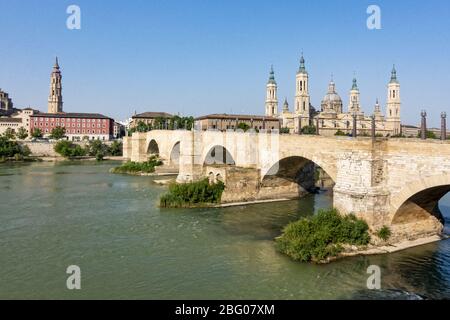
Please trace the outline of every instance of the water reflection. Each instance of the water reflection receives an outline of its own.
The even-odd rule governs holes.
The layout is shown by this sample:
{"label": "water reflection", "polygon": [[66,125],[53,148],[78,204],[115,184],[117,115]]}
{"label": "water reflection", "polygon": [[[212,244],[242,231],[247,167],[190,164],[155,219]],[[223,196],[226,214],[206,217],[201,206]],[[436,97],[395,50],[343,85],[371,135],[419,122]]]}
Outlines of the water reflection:
{"label": "water reflection", "polygon": [[[332,206],[332,193],[325,192],[294,201],[215,209],[202,209],[160,210],[157,206],[158,198],[167,188],[152,184],[152,179],[147,177],[133,177],[109,174],[112,163],[68,163],[61,164],[0,165],[0,229],[1,239],[0,298],[73,298],[73,294],[64,289],[66,266],[77,262],[85,269],[84,288],[75,298],[218,299],[343,299],[417,298],[412,293],[431,298],[450,298],[450,241],[444,241],[388,255],[349,258],[321,266],[297,263],[274,251],[273,240],[287,223],[315,213],[320,208]],[[367,266],[378,264],[382,270],[382,291],[370,291],[366,290]],[[450,196],[441,200],[441,208],[448,221],[450,217]]]}

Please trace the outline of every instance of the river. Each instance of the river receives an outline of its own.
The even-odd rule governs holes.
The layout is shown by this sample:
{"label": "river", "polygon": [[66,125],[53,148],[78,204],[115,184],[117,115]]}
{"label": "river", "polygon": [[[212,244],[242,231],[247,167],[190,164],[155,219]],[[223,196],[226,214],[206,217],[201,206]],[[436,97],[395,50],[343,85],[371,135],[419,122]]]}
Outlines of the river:
{"label": "river", "polygon": [[[301,217],[311,215],[320,208],[329,207],[333,201],[329,193],[313,195],[297,201],[215,209],[158,209],[158,197],[167,189],[153,183],[151,178],[109,174],[109,170],[115,163],[63,162],[64,163],[2,164],[0,170],[0,299],[259,299],[341,299],[364,298],[409,298],[408,292],[431,298],[450,298],[450,240],[443,241],[388,255],[349,258],[326,265],[296,263],[275,251],[273,241],[284,225]],[[367,269],[371,264],[381,266],[383,291],[366,290]],[[77,264],[81,269],[81,290],[70,291],[66,287],[66,267]],[[439,204],[450,223],[450,195]]]}

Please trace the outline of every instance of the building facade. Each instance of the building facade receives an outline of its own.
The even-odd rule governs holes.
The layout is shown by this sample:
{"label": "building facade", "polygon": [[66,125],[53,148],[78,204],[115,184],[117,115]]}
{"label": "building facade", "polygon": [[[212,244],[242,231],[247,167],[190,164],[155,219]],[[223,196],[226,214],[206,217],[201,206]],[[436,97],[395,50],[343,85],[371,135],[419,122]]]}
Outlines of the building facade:
{"label": "building facade", "polygon": [[8,113],[9,111],[13,109],[13,104],[12,100],[9,96],[8,93],[5,92],[0,89],[0,112],[4,113]]}
{"label": "building facade", "polygon": [[210,114],[195,119],[195,125],[196,129],[203,130],[220,130],[218,131],[235,130],[242,123],[253,129],[257,131],[264,130],[280,130],[280,119],[276,117],[270,116],[246,115],[217,114]]}
{"label": "building facade", "polygon": [[17,133],[20,128],[24,128],[30,135],[30,120],[31,116],[38,113],[38,111],[31,108],[27,108],[22,110],[14,109],[16,111],[9,116],[5,117],[0,117],[0,134],[5,134],[6,130],[11,129],[13,133]]}
{"label": "building facade", "polygon": [[370,115],[365,115],[360,102],[360,92],[356,78],[353,79],[351,88],[349,92],[349,102],[345,111],[343,101],[337,91],[335,81],[331,80],[328,86],[328,90],[321,102],[319,111],[315,109],[310,102],[309,85],[309,75],[305,66],[305,60],[302,54],[299,70],[296,75],[296,89],[294,110],[290,112],[288,100],[285,99],[281,113],[278,114],[277,85],[272,67],[266,89],[266,116],[277,117],[281,120],[282,127],[288,129],[292,133],[300,133],[305,126],[312,126],[317,127],[320,135],[351,134],[355,125],[358,135],[370,135],[373,116],[375,120],[376,134],[386,136],[395,136],[401,134],[401,110],[400,85],[397,76],[397,72],[394,65],[391,74],[391,78],[388,84],[388,91],[386,107],[386,116],[383,115],[378,98]]}
{"label": "building facade", "polygon": [[141,122],[153,127],[154,126],[157,119],[169,119],[173,117],[173,115],[165,112],[143,112],[145,113],[137,114],[133,115],[130,122],[129,127],[129,129],[133,129],[137,127],[137,125]]}
{"label": "building facade", "polygon": [[80,113],[40,113],[31,116],[30,121],[30,128],[31,132],[35,129],[40,129],[44,137],[49,137],[53,129],[60,127],[66,129],[66,135],[70,141],[95,140],[109,141],[109,140],[113,139],[114,129],[114,120],[106,116],[100,114]]}

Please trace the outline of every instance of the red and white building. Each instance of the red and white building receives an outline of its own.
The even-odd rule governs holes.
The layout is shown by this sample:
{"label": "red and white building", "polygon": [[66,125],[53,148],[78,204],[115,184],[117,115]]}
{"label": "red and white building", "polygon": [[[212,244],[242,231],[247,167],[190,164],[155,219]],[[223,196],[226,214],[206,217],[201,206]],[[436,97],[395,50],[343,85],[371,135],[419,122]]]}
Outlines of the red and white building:
{"label": "red and white building", "polygon": [[97,140],[108,141],[113,139],[114,129],[114,120],[106,116],[100,114],[82,113],[39,113],[30,116],[30,132],[37,128],[40,129],[44,137],[48,137],[51,133],[53,129],[58,127],[65,128],[67,137],[72,141],[91,140]]}

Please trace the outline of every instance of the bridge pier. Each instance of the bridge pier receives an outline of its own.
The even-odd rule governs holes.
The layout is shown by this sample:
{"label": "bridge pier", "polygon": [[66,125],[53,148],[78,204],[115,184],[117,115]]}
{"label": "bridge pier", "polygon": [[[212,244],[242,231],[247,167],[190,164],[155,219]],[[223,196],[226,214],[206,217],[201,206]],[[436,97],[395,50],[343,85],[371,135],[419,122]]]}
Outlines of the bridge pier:
{"label": "bridge pier", "polygon": [[[208,177],[212,180],[225,179],[228,190],[224,201],[236,201],[240,199],[257,200],[265,198],[289,198],[307,191],[307,187],[298,184],[299,180],[306,181],[308,171],[296,178],[303,163],[309,161],[322,168],[335,183],[333,194],[333,205],[343,214],[353,214],[366,220],[372,231],[376,232],[384,226],[388,226],[392,231],[394,242],[404,239],[421,238],[442,233],[442,225],[436,212],[436,205],[441,197],[450,191],[450,141],[446,140],[394,139],[329,137],[306,135],[270,135],[266,133],[252,134],[235,132],[156,131],[145,133],[136,133],[124,139],[124,156],[139,163],[148,159],[149,146],[157,144],[160,155],[165,160],[170,159],[175,145],[179,148],[179,169],[178,182],[190,182]],[[210,152],[216,148],[223,148],[233,161],[222,167],[213,167],[205,161]],[[283,182],[275,178],[284,178]],[[297,188],[292,184],[297,181]]]}

